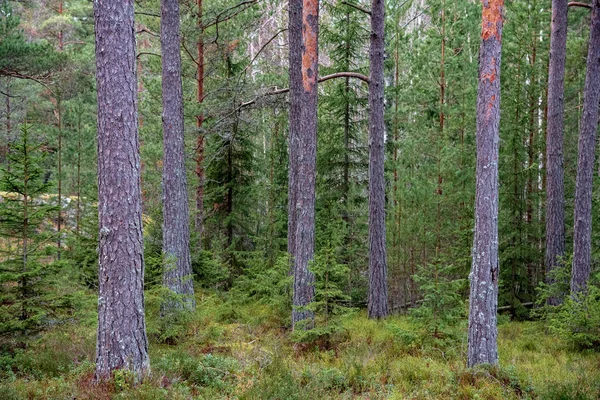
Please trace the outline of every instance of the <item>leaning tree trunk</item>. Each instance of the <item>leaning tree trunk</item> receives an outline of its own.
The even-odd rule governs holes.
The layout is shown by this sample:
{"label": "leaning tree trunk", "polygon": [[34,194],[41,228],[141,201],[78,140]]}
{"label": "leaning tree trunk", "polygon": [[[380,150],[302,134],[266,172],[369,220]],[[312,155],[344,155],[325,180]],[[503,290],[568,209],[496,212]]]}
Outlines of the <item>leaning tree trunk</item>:
{"label": "leaning tree trunk", "polygon": [[[566,53],[568,0],[552,0],[552,17],[547,107],[548,111],[547,126],[546,159],[547,159],[546,172],[546,243],[545,264],[548,283],[552,283],[549,273],[559,265],[565,251],[564,200],[563,138],[564,116],[564,80]],[[548,303],[555,306],[561,302],[559,298],[549,298]]]}
{"label": "leaning tree trunk", "polygon": [[109,379],[113,370],[122,369],[130,370],[139,378],[149,373],[148,345],[145,326],[143,285],[144,271],[140,169],[137,108],[136,56],[133,1],[99,0],[94,2],[95,18],[98,115],[98,175],[99,245],[99,286],[96,379]]}
{"label": "leaning tree trunk", "polygon": [[575,293],[586,288],[590,272],[591,255],[592,213],[592,191],[593,175],[596,140],[596,133],[598,125],[600,94],[600,0],[593,0],[585,86],[583,109],[580,126],[579,143],[578,169],[576,183],[574,240],[574,250],[571,281],[571,292]]}
{"label": "leaning tree trunk", "polygon": [[191,264],[188,200],[185,161],[183,100],[181,74],[180,33],[179,7],[178,0],[161,0],[161,30],[160,34],[162,58],[163,144],[164,148],[163,163],[163,254],[165,264],[163,274],[163,284],[179,298],[170,298],[162,306],[162,312],[166,313],[180,308],[194,309],[195,303]]}
{"label": "leaning tree trunk", "polygon": [[[289,156],[288,189],[288,252],[293,259],[295,251],[296,219],[296,198],[298,190],[296,186],[297,172],[298,144],[301,121],[302,69],[302,11],[303,7],[302,0],[289,0],[289,25],[288,29],[289,41],[289,80],[290,92],[289,99],[290,103],[289,116]],[[293,260],[291,264],[293,267]]]}
{"label": "leaning tree trunk", "polygon": [[369,129],[369,210],[369,281],[368,312],[369,318],[381,318],[388,315],[388,300],[386,246],[385,204],[384,147],[384,42],[384,0],[373,0],[371,11],[370,75],[369,88],[369,116],[370,120]]}
{"label": "leaning tree trunk", "polygon": [[480,364],[498,364],[497,339],[497,309],[499,266],[498,243],[498,167],[499,145],[500,95],[500,76],[501,44],[503,21],[503,0],[483,0],[481,41],[479,59],[479,77],[476,121],[477,149],[475,219],[474,243],[472,253],[472,268],[470,276],[470,297],[468,343],[468,368]]}
{"label": "leaning tree trunk", "polygon": [[308,267],[314,256],[315,226],[315,196],[317,129],[317,89],[318,67],[318,0],[303,0],[302,17],[302,39],[301,76],[302,82],[300,116],[300,128],[298,132],[298,145],[297,158],[290,163],[296,163],[295,192],[296,202],[295,219],[296,227],[294,253],[294,284],[292,321],[295,328],[300,321],[302,329],[311,329],[314,324],[314,312],[307,307],[313,300],[315,291],[314,286],[314,276]]}

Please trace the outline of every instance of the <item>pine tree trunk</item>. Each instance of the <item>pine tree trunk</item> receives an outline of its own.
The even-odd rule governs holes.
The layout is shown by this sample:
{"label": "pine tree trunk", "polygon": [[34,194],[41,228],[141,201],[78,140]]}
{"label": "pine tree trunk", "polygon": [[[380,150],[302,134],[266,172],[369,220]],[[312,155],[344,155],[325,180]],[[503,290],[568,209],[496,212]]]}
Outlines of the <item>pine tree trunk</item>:
{"label": "pine tree trunk", "polygon": [[[289,25],[288,29],[289,39],[289,83],[290,89],[289,100],[290,104],[289,115],[289,159],[288,184],[288,252],[293,259],[295,254],[296,216],[296,202],[297,190],[296,186],[297,172],[298,144],[301,119],[302,73],[301,69],[302,63],[302,11],[303,7],[302,0],[289,0]],[[291,264],[290,272],[293,273],[293,260]]]}
{"label": "pine tree trunk", "polygon": [[[564,118],[564,82],[566,53],[568,0],[552,0],[552,16],[547,108],[548,112],[547,125],[546,156],[546,243],[545,260],[546,274],[550,273],[559,263],[565,251],[564,202],[563,136]],[[547,303],[555,305],[560,304],[560,299],[550,298]],[[547,274],[547,283],[552,283]]]}
{"label": "pine tree trunk", "polygon": [[190,252],[189,214],[185,160],[183,99],[181,73],[179,0],[161,0],[161,29],[160,34],[162,59],[163,145],[164,150],[163,161],[163,251],[164,262],[163,284],[176,295],[183,296],[181,301],[168,300],[162,307],[163,313],[182,308],[193,309],[195,304]]}
{"label": "pine tree trunk", "polygon": [[574,250],[571,281],[571,292],[575,293],[586,288],[590,273],[591,253],[592,215],[592,191],[593,175],[596,141],[596,133],[598,125],[600,96],[600,0],[594,0],[593,4],[588,52],[582,117],[580,125],[578,167],[576,183],[574,240]]}
{"label": "pine tree trunk", "polygon": [[382,318],[388,315],[388,302],[386,240],[385,208],[384,143],[384,50],[384,15],[385,11],[384,0],[373,0],[371,11],[370,75],[369,90],[369,148],[370,152],[369,167],[369,279],[368,314],[370,318]]}
{"label": "pine tree trunk", "polygon": [[139,378],[149,373],[148,343],[146,335],[144,312],[144,271],[139,144],[138,133],[136,77],[135,61],[136,57],[133,2],[125,2],[114,0],[94,1],[95,19],[98,113],[98,162],[99,258],[99,288],[96,378],[102,380],[110,378],[112,370],[121,369],[131,370]]}
{"label": "pine tree trunk", "polygon": [[[196,143],[196,166],[195,171],[198,181],[196,191],[196,202],[195,229],[198,234],[198,249],[201,250],[204,231],[204,183],[205,179],[204,160],[204,135],[202,131],[202,127],[204,120],[204,115],[201,111],[196,117],[197,136]],[[197,0],[198,14],[198,19],[197,24],[199,32],[199,37],[197,43],[197,69],[196,73],[197,77],[197,103],[201,104],[204,99],[204,51],[202,15],[203,11],[202,0]]]}
{"label": "pine tree trunk", "polygon": [[309,329],[314,326],[314,312],[306,308],[314,299],[314,276],[308,267],[314,256],[315,226],[315,205],[317,126],[317,112],[318,46],[318,30],[319,0],[304,0],[302,11],[302,38],[301,77],[302,81],[300,115],[300,129],[297,133],[298,146],[297,159],[292,161],[296,163],[297,174],[295,178],[296,214],[296,227],[294,253],[294,285],[292,322],[295,328],[298,322],[302,321],[302,328]]}
{"label": "pine tree trunk", "polygon": [[480,364],[498,364],[497,339],[497,308],[499,267],[498,244],[498,168],[499,146],[501,41],[503,22],[503,0],[482,0],[483,7],[481,41],[479,59],[479,78],[477,108],[477,147],[475,225],[472,259],[472,270],[470,276],[470,298],[468,344],[468,368]]}

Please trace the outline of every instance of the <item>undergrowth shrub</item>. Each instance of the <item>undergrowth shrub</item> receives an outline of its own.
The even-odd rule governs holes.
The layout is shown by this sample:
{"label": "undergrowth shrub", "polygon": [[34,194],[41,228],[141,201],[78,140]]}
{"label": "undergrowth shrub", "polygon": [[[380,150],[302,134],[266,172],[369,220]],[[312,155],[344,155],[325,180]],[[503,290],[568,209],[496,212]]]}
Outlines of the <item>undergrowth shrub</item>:
{"label": "undergrowth shrub", "polygon": [[[575,294],[565,295],[568,291],[568,285],[572,263],[567,260],[561,268],[554,268],[550,273],[550,284],[542,283],[538,289],[538,308],[534,314],[543,319],[551,332],[559,337],[572,348],[600,350],[600,273],[591,274],[587,289]],[[552,298],[562,300],[562,304],[556,305],[549,304],[548,300]]]}
{"label": "undergrowth shrub", "polygon": [[233,358],[217,355],[209,354],[196,358],[184,353],[177,353],[167,354],[155,362],[155,368],[161,371],[173,380],[179,378],[188,382],[188,383],[202,387],[209,387],[223,390],[228,388],[232,388],[236,378],[236,373],[240,368],[238,362]]}

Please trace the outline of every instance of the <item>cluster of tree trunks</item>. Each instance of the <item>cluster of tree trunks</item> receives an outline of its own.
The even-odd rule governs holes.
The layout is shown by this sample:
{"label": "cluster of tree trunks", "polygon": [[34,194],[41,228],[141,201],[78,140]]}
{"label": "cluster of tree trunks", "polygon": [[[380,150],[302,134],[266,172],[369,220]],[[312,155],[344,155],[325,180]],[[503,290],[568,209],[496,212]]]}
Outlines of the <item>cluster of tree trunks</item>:
{"label": "cluster of tree trunks", "polygon": [[[100,245],[98,325],[96,378],[106,380],[114,369],[126,368],[141,377],[149,372],[148,343],[145,331],[143,286],[144,269],[142,228],[133,4],[102,0],[94,3],[98,102],[98,162]],[[382,318],[388,314],[384,157],[385,126],[384,121],[384,0],[372,0],[371,10],[359,9],[369,15],[371,20],[370,75],[368,79],[360,74],[340,73],[318,79],[319,0],[289,0],[289,68],[290,98],[288,232],[288,251],[292,259],[291,273],[294,277],[292,323],[305,329],[314,327],[314,312],[309,308],[314,296],[314,276],[309,269],[315,247],[315,200],[318,82],[338,77],[356,77],[369,83],[369,278],[368,311],[370,318]],[[475,222],[471,275],[467,365],[498,363],[496,320],[499,270],[498,243],[498,171],[500,104],[500,67],[504,1],[500,0],[482,0],[482,21],[477,109],[477,150]],[[184,131],[179,22],[179,7],[176,0],[161,0],[161,26],[164,150],[163,191],[163,250],[167,266],[163,278],[164,285],[183,298],[183,302],[163,304],[163,311],[179,308],[193,309],[195,305],[191,274],[188,200],[184,156]],[[550,272],[559,265],[564,252],[563,102],[568,2],[564,0],[553,0],[551,48],[548,88],[546,239],[546,271]],[[575,293],[585,288],[590,274],[592,182],[600,96],[600,0],[593,0],[583,111],[581,123],[575,209],[574,254],[571,290]],[[196,229],[202,233],[203,136],[201,130],[204,117],[200,113],[197,118],[198,138],[197,171],[200,182],[197,193]],[[203,101],[204,51],[201,33],[198,45],[198,103]],[[202,34],[202,1],[198,0],[199,28]],[[441,107],[444,102],[442,69]],[[442,131],[444,123],[442,110],[439,123]]]}

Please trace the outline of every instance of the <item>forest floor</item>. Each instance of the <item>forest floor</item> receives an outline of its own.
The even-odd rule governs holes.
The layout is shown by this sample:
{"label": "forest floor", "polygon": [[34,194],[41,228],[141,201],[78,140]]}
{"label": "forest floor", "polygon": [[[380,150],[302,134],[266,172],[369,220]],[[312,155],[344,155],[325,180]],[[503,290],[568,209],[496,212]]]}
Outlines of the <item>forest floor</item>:
{"label": "forest floor", "polygon": [[198,310],[180,325],[161,326],[153,307],[148,307],[148,325],[152,374],[140,384],[134,385],[128,373],[116,373],[112,381],[99,385],[93,385],[95,341],[95,319],[93,297],[90,293],[86,316],[48,330],[0,357],[0,399],[281,399],[513,399],[528,398],[551,399],[600,399],[600,353],[575,351],[547,333],[540,322],[502,322],[499,327],[500,368],[469,370],[465,368],[466,330],[464,326],[444,335],[431,335],[408,316],[395,316],[383,321],[369,321],[363,311],[341,316],[334,332],[310,344],[297,342],[286,326],[284,311],[259,303],[236,304],[222,294],[204,291],[197,295]]}

